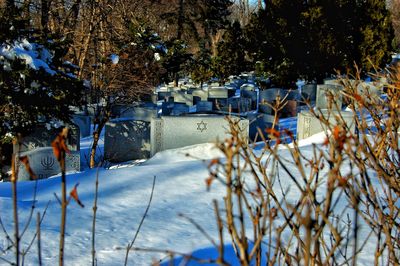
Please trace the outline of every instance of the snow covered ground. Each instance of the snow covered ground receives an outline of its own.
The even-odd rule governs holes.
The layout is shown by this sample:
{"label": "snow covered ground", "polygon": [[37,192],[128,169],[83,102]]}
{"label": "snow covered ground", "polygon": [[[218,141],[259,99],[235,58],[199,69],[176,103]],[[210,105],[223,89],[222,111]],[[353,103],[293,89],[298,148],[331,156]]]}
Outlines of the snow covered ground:
{"label": "snow covered ground", "polygon": [[[216,181],[208,192],[205,181],[209,173],[207,167],[209,159],[222,157],[220,151],[215,148],[215,144],[209,143],[160,152],[147,161],[138,165],[129,163],[100,169],[85,169],[80,173],[68,174],[67,179],[69,192],[78,183],[78,192],[84,208],[72,201],[68,207],[65,258],[65,265],[91,265],[92,221],[96,174],[99,178],[98,208],[96,226],[96,237],[97,265],[124,265],[126,247],[132,240],[144,213],[151,193],[154,175],[156,178],[153,199],[147,216],[135,242],[135,247],[177,251],[187,253],[201,249],[200,254],[208,253],[207,248],[211,248],[211,243],[186,217],[192,218],[208,232],[217,241],[217,226],[214,218],[213,199],[219,200],[222,206],[222,198],[225,193],[224,187]],[[60,176],[38,181],[35,212],[43,213],[49,203],[47,211],[41,226],[42,256],[44,265],[56,265],[58,261],[60,206],[53,193],[60,195]],[[23,228],[31,211],[35,182],[19,182],[18,187],[18,199],[21,228]],[[10,183],[0,183],[0,216],[11,238],[13,233],[11,187]],[[168,259],[164,253],[133,251],[129,255],[129,265],[150,265],[154,262],[164,262]],[[322,143],[325,138],[323,133],[304,140],[300,144],[305,154],[312,154],[312,143]],[[25,259],[25,265],[38,265],[36,242],[31,248]],[[24,235],[21,250],[26,249],[35,231],[35,221],[33,221]],[[368,264],[373,262],[373,254],[360,254],[358,264]],[[82,159],[87,153],[92,139],[86,138],[81,141]],[[4,249],[7,245],[4,233],[0,231],[0,248]],[[12,250],[0,255],[0,257],[13,261]],[[291,189],[287,197],[297,198],[296,190]],[[290,187],[290,179],[283,179],[282,187]],[[286,149],[280,151],[285,157]]]}

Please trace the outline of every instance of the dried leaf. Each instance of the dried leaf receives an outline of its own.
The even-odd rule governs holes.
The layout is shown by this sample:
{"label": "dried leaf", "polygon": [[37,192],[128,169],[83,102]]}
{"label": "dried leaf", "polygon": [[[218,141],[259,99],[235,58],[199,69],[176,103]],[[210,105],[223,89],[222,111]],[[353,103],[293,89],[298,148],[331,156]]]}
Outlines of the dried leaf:
{"label": "dried leaf", "polygon": [[64,128],[58,135],[52,143],[53,151],[53,152],[58,161],[61,161],[61,154],[64,153],[70,153],[70,152],[67,147],[66,142],[67,137],[68,133],[68,128]]}
{"label": "dried leaf", "polygon": [[213,176],[209,176],[205,181],[207,186],[207,191],[211,190],[210,189],[210,185],[211,187],[212,182],[214,179],[214,177]]}
{"label": "dried leaf", "polygon": [[210,167],[214,165],[219,164],[219,159],[212,159],[210,162],[208,167]]}
{"label": "dried leaf", "polygon": [[348,184],[347,179],[342,177],[343,176],[338,176],[338,186],[341,187],[346,187]]}
{"label": "dried leaf", "polygon": [[273,128],[267,128],[265,129],[266,133],[267,133],[271,135],[276,138],[279,138],[280,136],[280,132]]}
{"label": "dried leaf", "polygon": [[37,177],[34,172],[30,166],[28,156],[23,156],[19,158],[22,163],[23,163],[25,167],[27,172],[29,173],[31,181],[32,180],[36,180],[37,178]]}
{"label": "dried leaf", "polygon": [[83,208],[84,206],[82,202],[80,200],[78,195],[77,188],[79,184],[78,182],[71,191],[70,194],[71,198],[73,198],[78,204],[80,206]]}

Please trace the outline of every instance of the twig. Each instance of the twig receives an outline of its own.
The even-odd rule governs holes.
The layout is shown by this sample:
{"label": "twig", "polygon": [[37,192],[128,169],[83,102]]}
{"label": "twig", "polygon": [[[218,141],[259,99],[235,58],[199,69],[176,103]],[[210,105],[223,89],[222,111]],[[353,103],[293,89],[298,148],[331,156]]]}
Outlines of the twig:
{"label": "twig", "polygon": [[38,181],[36,178],[34,188],[34,192],[32,204],[28,220],[26,223],[25,227],[22,231],[20,238],[22,238],[29,226],[32,219],[35,207],[37,192],[37,185]]}
{"label": "twig", "polygon": [[[12,185],[12,191],[14,219],[14,235],[15,257],[15,264],[18,266],[20,265],[20,246],[19,225],[18,213],[17,196],[17,187],[18,169],[18,165],[16,165],[19,152],[16,153],[18,154],[13,154],[12,159],[12,177],[11,181]],[[14,140],[14,144],[15,144],[17,140],[15,138]]]}
{"label": "twig", "polygon": [[[22,254],[24,256],[28,253],[31,247],[32,247],[35,240],[37,236],[37,232],[36,231],[30,243],[26,249]],[[48,201],[48,202],[45,209],[44,210],[43,214],[40,220],[40,225],[41,225],[47,212],[49,206],[51,201]]]}
{"label": "twig", "polygon": [[157,176],[154,176],[153,181],[151,192],[151,193],[148,204],[144,213],[137,229],[135,233],[134,237],[131,242],[132,243],[129,243],[126,249],[125,263],[123,264],[126,266],[128,262],[128,259],[129,253],[133,246],[138,235],[149,210],[152,200],[155,187],[156,177]]}
{"label": "twig", "polygon": [[37,215],[37,243],[38,261],[38,265],[41,266],[42,264],[41,247],[41,230],[40,232],[41,223],[40,212],[38,212]]}
{"label": "twig", "polygon": [[186,219],[198,229],[211,243],[216,249],[218,246],[211,236],[206,232],[204,228],[203,228],[193,219],[181,213],[180,212],[179,216],[184,218]]}
{"label": "twig", "polygon": [[93,212],[92,229],[92,266],[94,266],[97,264],[96,255],[95,239],[96,227],[97,208],[98,195],[99,179],[99,169],[100,165],[99,165],[96,172],[95,191],[95,196],[93,208]]}

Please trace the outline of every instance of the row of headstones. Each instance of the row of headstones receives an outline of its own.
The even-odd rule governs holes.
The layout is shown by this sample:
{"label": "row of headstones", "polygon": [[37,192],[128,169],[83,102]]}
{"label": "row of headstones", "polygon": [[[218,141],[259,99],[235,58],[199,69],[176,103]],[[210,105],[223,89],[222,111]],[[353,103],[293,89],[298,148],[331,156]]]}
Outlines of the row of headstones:
{"label": "row of headstones", "polygon": [[[334,125],[338,123],[338,121],[344,122],[348,129],[354,132],[356,128],[354,117],[356,115],[351,111],[345,111],[340,108],[345,104],[342,97],[341,91],[344,89],[343,84],[339,79],[326,79],[323,85],[317,85],[315,105],[318,109],[317,114],[324,117],[328,121],[330,125]],[[297,123],[297,127],[296,138],[299,140],[309,137],[317,133],[329,130],[328,126],[323,123],[311,112],[307,110],[303,110],[298,114]],[[385,81],[367,82],[363,81],[349,80],[350,79],[343,81],[348,85],[353,87],[354,92],[367,98],[380,97],[384,92]],[[331,98],[334,97],[334,103],[330,107]]]}
{"label": "row of headstones", "polygon": [[[254,140],[258,141],[263,139],[259,136],[264,132],[259,132],[258,128],[268,128],[275,124],[278,130],[282,130],[282,136],[285,136],[285,129],[288,129],[286,124],[281,127],[280,120],[274,122],[274,113],[272,110],[270,100],[279,96],[281,99],[286,98],[286,103],[285,107],[282,111],[288,117],[294,117],[288,121],[283,123],[290,123],[289,128],[297,139],[303,139],[319,132],[326,131],[326,126],[322,125],[318,119],[308,109],[311,107],[321,111],[330,123],[334,123],[339,112],[350,128],[354,129],[353,114],[343,110],[345,103],[342,94],[343,86],[341,81],[336,79],[324,80],[324,84],[309,84],[305,85],[299,90],[295,90],[289,91],[277,88],[273,88],[260,91],[259,113],[248,116],[250,120],[250,137]],[[346,84],[352,86],[356,93],[369,97],[380,97],[384,90],[384,83],[376,82],[369,82],[350,80],[346,80]],[[279,118],[286,117],[279,114]]]}
{"label": "row of headstones", "polygon": [[[153,118],[149,121],[130,119],[116,119],[106,124],[104,146],[104,154],[105,160],[112,162],[121,162],[149,158],[159,151],[187,146],[197,144],[211,142],[222,141],[229,136],[229,123],[224,115],[205,115],[175,116],[163,116],[159,118]],[[238,122],[244,137],[248,139],[249,131],[249,120],[237,117],[232,119],[240,120]]]}
{"label": "row of headstones", "polygon": [[[160,118],[154,118],[149,121],[145,121],[130,119],[120,119],[107,123],[106,127],[104,149],[104,155],[105,159],[111,162],[121,162],[149,158],[159,151],[187,146],[202,143],[222,141],[226,139],[229,134],[229,124],[225,117],[220,115],[191,115],[189,116],[164,116]],[[234,118],[240,120],[239,124],[242,131],[242,136],[252,141],[257,134],[267,136],[265,129],[273,127],[274,121],[274,117],[269,115],[260,115],[255,114],[247,119]],[[328,127],[325,125],[309,111],[304,110],[297,115],[296,131],[298,140],[306,138],[320,132],[327,131]],[[341,111],[340,116],[351,130],[355,130],[354,113],[347,111]],[[336,121],[339,111],[331,110],[321,110],[322,115],[333,125],[337,123]]]}
{"label": "row of headstones", "polygon": [[[226,137],[229,126],[223,116],[202,115],[181,117],[165,117],[157,118],[157,111],[153,108],[129,108],[119,113],[128,118],[112,121],[106,125],[105,150],[105,159],[117,162],[147,158],[162,150],[206,142],[212,142]],[[44,127],[40,127],[33,133],[24,139],[22,145],[14,147],[14,152],[19,151],[21,156],[28,156],[31,167],[39,178],[46,178],[52,175],[58,174],[60,170],[52,151],[51,142],[57,134],[57,130],[48,130]],[[79,137],[84,137],[90,134],[90,116],[74,115],[74,122],[78,125],[71,125],[71,133],[68,141],[70,152],[66,159],[67,171],[80,171]],[[301,89],[302,97],[309,99],[311,103],[316,102],[316,106],[322,109],[327,108],[328,102],[327,90],[337,96],[337,101],[341,106],[340,89],[337,84],[326,84],[322,85],[306,85]],[[259,133],[259,129],[271,127],[274,122],[272,115],[265,113],[248,116],[246,120],[241,120],[241,126],[248,137],[252,139]],[[298,116],[297,123],[297,138],[301,139],[324,130],[319,121],[306,111],[302,111]],[[283,92],[277,89],[270,89],[260,92],[261,99],[270,98],[279,95],[284,97]],[[29,175],[20,163],[19,170],[19,180],[29,180]],[[298,101],[297,91],[289,92],[288,101]],[[370,93],[379,93],[380,89],[376,86],[365,89]],[[342,111],[342,116],[351,123],[352,114]],[[366,88],[364,83],[361,89]],[[274,95],[268,98],[267,94]],[[221,96],[226,96],[224,91]],[[330,119],[336,117],[332,115]]]}
{"label": "row of headstones", "polygon": [[[301,106],[308,103],[319,108],[323,109],[328,107],[329,99],[332,95],[340,108],[342,104],[340,92],[343,88],[339,80],[325,80],[323,84],[309,84],[305,85],[299,90],[289,90],[278,88],[271,88],[260,91],[254,84],[245,84],[240,87],[240,95],[235,96],[237,90],[232,87],[211,87],[207,89],[189,88],[171,91],[158,91],[158,100],[165,100],[162,104],[162,115],[178,115],[191,112],[191,107],[195,106],[195,112],[229,111],[234,113],[245,112],[256,110],[261,113],[274,115],[272,106],[279,96],[281,100],[285,100],[285,106],[281,112],[281,116],[287,117],[296,116]],[[376,84],[361,82],[357,88],[360,93],[368,92],[375,94],[382,90]]]}
{"label": "row of headstones", "polygon": [[[157,118],[155,117],[145,118],[147,121],[128,118],[122,118],[113,120],[106,124],[104,145],[105,159],[111,162],[120,162],[132,160],[149,158],[159,151],[167,149],[176,148],[199,143],[212,142],[225,139],[229,129],[229,125],[224,116],[214,115],[199,115],[197,116],[173,117],[167,117]],[[59,164],[54,155],[51,143],[59,133],[59,129],[47,129],[45,125],[37,126],[35,131],[28,136],[24,138],[20,144],[14,146],[14,153],[18,152],[20,157],[27,156],[29,160],[30,166],[33,171],[39,179],[46,178],[60,173],[60,169]],[[66,171],[80,171],[80,131],[77,125],[69,124],[70,132],[67,139],[68,147],[70,152],[66,154]],[[31,177],[22,162],[17,162],[19,181],[31,180]],[[243,130],[243,135],[248,136],[248,120],[240,120],[240,126]]]}
{"label": "row of headstones", "polygon": [[[157,118],[153,118],[149,121],[129,119],[117,119],[106,124],[104,151],[105,159],[111,162],[120,162],[132,160],[149,158],[159,151],[208,142],[214,142],[223,140],[229,135],[229,125],[224,116],[214,115],[195,115],[178,117],[168,116]],[[60,173],[59,165],[54,156],[51,146],[51,142],[57,134],[57,130],[47,130],[41,127],[24,140],[21,146],[15,146],[14,149],[19,151],[21,156],[28,156],[31,167],[38,178],[46,178]],[[319,121],[308,112],[303,112],[298,115],[297,130],[297,138],[301,139],[325,130]],[[72,126],[68,141],[68,148],[71,152],[66,155],[66,171],[80,171],[79,140],[79,129]],[[240,119],[240,125],[243,136],[249,138],[260,129],[271,127],[273,122],[272,117],[265,115],[261,117],[263,124],[251,122],[247,119]],[[19,162],[19,180],[29,180],[30,176],[23,165]],[[352,116],[346,112],[341,112],[342,116],[351,122]],[[336,116],[330,115],[330,121]]]}
{"label": "row of headstones", "polygon": [[237,113],[241,109],[247,111],[251,109],[251,100],[247,98],[235,97],[236,93],[236,88],[232,87],[212,87],[208,88],[191,88],[169,91],[157,91],[158,101],[163,101],[161,107],[163,115],[177,115],[192,112],[203,113],[217,111],[229,111],[229,108]]}
{"label": "row of headstones", "polygon": [[[152,128],[160,126],[156,123],[152,123],[152,121],[165,121],[168,117],[157,118],[157,110],[153,108],[139,107],[131,107],[121,106],[119,116],[125,118],[117,120],[106,126],[105,153],[106,159],[111,160],[117,157],[116,161],[122,161],[130,159],[148,158],[151,153],[150,137]],[[248,135],[251,140],[262,140],[256,137],[265,132],[260,132],[259,129],[271,128],[273,124],[279,124],[279,121],[274,121],[273,112],[262,112],[265,99],[270,101],[278,96],[282,98],[286,97],[287,105],[293,117],[298,116],[300,128],[298,130],[299,134],[299,138],[303,138],[322,129],[316,126],[308,127],[309,123],[305,123],[304,127],[310,128],[303,130],[303,121],[305,116],[309,120],[311,116],[306,110],[298,115],[298,104],[302,101],[308,100],[313,105],[321,109],[328,108],[329,97],[333,96],[338,106],[342,105],[340,90],[340,85],[326,84],[320,85],[312,84],[303,86],[302,91],[287,91],[276,88],[264,90],[260,91],[259,103],[260,113],[248,113],[246,117],[249,121]],[[212,95],[215,97],[227,98],[229,92],[224,88],[218,88]],[[195,134],[189,134],[190,138],[192,144],[203,141]],[[178,120],[181,126],[186,124],[187,119],[194,119],[186,117],[179,117]],[[250,86],[245,90],[241,90],[247,92],[257,92],[254,86]],[[115,154],[130,154],[131,148],[138,155],[120,156]],[[177,127],[178,132],[187,132],[186,126],[183,128]],[[185,137],[178,140],[185,146]],[[204,97],[209,96],[208,91],[202,91]],[[132,142],[132,145],[123,145]],[[196,89],[192,93],[197,94]],[[125,147],[131,147],[127,151]],[[130,136],[126,139],[124,136]],[[180,136],[178,133],[174,135]],[[205,115],[204,118],[209,118]]]}

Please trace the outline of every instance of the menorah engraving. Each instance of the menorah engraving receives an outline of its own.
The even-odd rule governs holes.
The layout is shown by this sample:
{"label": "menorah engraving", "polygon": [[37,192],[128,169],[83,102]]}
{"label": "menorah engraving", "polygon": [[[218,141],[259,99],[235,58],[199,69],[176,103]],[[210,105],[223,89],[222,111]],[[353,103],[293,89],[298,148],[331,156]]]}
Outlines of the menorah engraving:
{"label": "menorah engraving", "polygon": [[52,170],[52,168],[55,162],[55,158],[51,157],[52,156],[48,156],[46,157],[41,159],[41,164],[44,168],[44,170]]}

